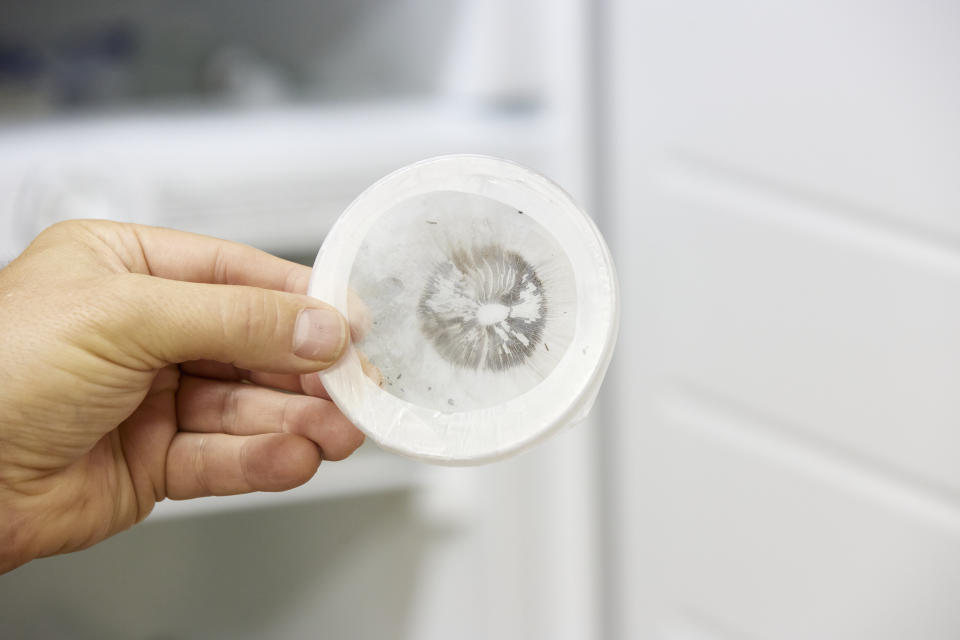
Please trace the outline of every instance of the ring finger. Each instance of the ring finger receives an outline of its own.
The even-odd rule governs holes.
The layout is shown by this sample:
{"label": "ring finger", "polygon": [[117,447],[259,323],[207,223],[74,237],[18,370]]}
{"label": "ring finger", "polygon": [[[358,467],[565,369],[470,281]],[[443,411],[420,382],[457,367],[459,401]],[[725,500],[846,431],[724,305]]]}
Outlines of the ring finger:
{"label": "ring finger", "polygon": [[289,433],[305,437],[318,444],[324,460],[341,460],[349,455],[363,442],[364,436],[329,400],[309,396],[287,393],[240,382],[215,380],[186,375],[181,378],[177,399],[177,416],[180,430],[204,433],[225,433],[235,435],[251,435],[269,433]]}

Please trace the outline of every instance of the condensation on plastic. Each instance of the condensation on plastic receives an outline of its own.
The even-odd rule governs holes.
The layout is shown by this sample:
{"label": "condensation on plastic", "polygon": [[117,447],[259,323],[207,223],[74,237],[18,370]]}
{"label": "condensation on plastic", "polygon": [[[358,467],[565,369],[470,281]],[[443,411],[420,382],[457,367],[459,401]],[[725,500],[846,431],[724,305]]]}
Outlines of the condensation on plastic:
{"label": "condensation on plastic", "polygon": [[[593,222],[559,186],[535,172],[503,159],[472,155],[455,155],[428,159],[400,169],[369,187],[345,210],[331,230],[317,255],[308,293],[348,313],[348,292],[352,288],[370,311],[371,329],[335,366],[317,375],[340,410],[381,447],[403,455],[440,464],[479,464],[503,458],[530,447],[557,430],[583,420],[594,403],[612,355],[619,324],[618,287],[610,252]],[[383,372],[385,381],[381,388],[363,373],[358,350]]]}

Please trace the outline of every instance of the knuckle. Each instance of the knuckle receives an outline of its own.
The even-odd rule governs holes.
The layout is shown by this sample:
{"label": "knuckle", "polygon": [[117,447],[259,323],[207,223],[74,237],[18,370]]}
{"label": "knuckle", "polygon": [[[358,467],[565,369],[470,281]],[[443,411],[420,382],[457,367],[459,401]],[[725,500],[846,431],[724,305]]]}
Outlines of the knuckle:
{"label": "knuckle", "polygon": [[292,395],[284,401],[281,411],[280,426],[282,432],[291,433],[304,433],[310,422],[315,408],[310,398]]}
{"label": "knuckle", "polygon": [[221,430],[225,433],[236,433],[239,422],[240,411],[240,388],[232,385],[222,392],[220,412]]}
{"label": "knuckle", "polygon": [[209,441],[207,436],[200,436],[194,453],[193,468],[195,480],[197,487],[197,495],[203,496],[208,495],[212,495],[210,480],[208,476],[208,469],[209,463],[207,453],[207,446]]}
{"label": "knuckle", "polygon": [[304,295],[308,292],[309,281],[311,273],[309,269],[305,269],[300,265],[291,265],[285,277],[283,286],[285,291]]}
{"label": "knuckle", "polygon": [[74,238],[81,232],[86,231],[87,227],[83,221],[71,219],[56,222],[50,225],[38,234],[38,238],[50,239],[57,238]]}
{"label": "knuckle", "polygon": [[132,226],[127,223],[96,219],[69,219],[55,222],[44,229],[38,234],[37,239],[54,243],[61,243],[88,240],[116,233],[120,230]]}
{"label": "knuckle", "polygon": [[279,299],[271,292],[250,287],[237,287],[232,302],[223,309],[224,315],[221,319],[224,327],[235,327],[238,335],[230,336],[249,348],[255,347],[271,340],[280,328],[280,319],[283,313]]}
{"label": "knuckle", "polygon": [[225,252],[223,244],[217,244],[212,258],[212,282],[230,283],[230,274],[229,272],[230,261]]}

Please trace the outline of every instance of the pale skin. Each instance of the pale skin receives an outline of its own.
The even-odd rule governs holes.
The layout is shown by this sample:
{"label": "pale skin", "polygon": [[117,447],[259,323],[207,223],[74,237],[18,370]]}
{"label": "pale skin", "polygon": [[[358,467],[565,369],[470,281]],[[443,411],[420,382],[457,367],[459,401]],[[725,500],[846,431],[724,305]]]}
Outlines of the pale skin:
{"label": "pale skin", "polygon": [[55,225],[40,235],[20,257],[0,271],[0,574],[36,558],[86,548],[143,520],[159,500],[292,489],[312,478],[322,460],[339,460],[352,454],[364,438],[327,397],[315,372],[330,366],[345,352],[351,331],[342,316],[325,303],[305,296],[311,270],[243,245],[169,230],[99,221],[76,221]]}

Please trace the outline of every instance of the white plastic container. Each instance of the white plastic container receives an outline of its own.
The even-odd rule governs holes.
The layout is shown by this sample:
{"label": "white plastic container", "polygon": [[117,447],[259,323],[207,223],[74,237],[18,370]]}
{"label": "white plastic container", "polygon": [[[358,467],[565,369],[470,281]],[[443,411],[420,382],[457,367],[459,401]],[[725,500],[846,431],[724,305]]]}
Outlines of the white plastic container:
{"label": "white plastic container", "polygon": [[[366,190],[346,209],[328,235],[316,258],[309,293],[348,314],[348,291],[352,288],[369,309],[371,329],[335,366],[318,375],[339,409],[381,447],[407,456],[442,464],[477,464],[501,459],[531,446],[557,430],[584,419],[594,403],[616,341],[619,320],[618,287],[610,252],[593,222],[560,187],[535,172],[505,160],[472,154],[431,158],[395,171]],[[382,388],[363,374],[358,350],[384,373]]]}

